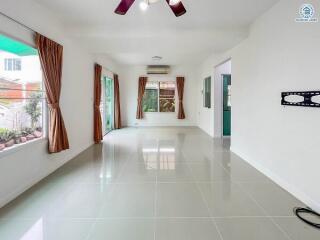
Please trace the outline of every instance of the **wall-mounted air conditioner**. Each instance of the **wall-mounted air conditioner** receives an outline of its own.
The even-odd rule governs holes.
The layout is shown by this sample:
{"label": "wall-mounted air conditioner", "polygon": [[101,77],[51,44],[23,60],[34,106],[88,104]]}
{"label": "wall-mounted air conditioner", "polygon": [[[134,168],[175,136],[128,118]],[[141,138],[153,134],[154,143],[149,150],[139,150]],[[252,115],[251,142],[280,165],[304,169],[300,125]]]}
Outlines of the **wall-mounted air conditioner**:
{"label": "wall-mounted air conditioner", "polygon": [[147,74],[169,74],[170,72],[170,66],[166,65],[150,65],[148,66],[147,67]]}

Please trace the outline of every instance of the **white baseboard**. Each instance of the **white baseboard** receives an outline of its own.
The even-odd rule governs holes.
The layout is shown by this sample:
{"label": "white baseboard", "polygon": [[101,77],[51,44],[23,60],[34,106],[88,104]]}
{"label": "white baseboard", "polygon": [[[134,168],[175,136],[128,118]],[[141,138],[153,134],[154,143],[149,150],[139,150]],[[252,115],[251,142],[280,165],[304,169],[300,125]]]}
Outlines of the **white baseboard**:
{"label": "white baseboard", "polygon": [[239,150],[232,147],[231,146],[230,150],[259,171],[263,174],[265,175],[278,185],[287,191],[301,201],[314,210],[318,212],[320,212],[320,203],[310,197],[305,193],[291,184],[286,181],[281,177],[275,174],[269,169],[246,156],[240,151]]}
{"label": "white baseboard", "polygon": [[131,128],[154,128],[152,127],[157,128],[178,128],[182,127],[180,128],[186,127],[184,128],[193,127],[197,127],[199,126],[190,124],[182,125],[184,124],[176,125],[158,125],[154,124],[156,125],[150,124],[143,124],[139,125],[128,125],[124,127]]}

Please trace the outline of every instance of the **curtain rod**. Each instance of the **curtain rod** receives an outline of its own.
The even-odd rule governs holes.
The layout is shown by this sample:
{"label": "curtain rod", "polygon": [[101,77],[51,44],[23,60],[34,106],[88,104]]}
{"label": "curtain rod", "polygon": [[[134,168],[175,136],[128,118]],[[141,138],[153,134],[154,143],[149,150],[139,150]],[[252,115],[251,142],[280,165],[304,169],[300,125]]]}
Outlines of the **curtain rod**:
{"label": "curtain rod", "polygon": [[28,30],[34,33],[37,33],[37,31],[35,31],[35,30],[20,22],[2,12],[0,12],[0,16],[1,15],[14,22],[18,24]]}

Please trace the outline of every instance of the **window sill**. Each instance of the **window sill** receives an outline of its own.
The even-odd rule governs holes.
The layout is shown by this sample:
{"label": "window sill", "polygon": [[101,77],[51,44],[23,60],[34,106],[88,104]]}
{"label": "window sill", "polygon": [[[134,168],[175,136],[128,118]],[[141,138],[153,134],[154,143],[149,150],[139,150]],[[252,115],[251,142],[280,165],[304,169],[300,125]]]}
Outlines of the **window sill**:
{"label": "window sill", "polygon": [[27,148],[27,147],[31,147],[32,145],[39,144],[47,142],[47,138],[40,138],[32,140],[31,140],[27,142],[19,144],[16,144],[11,147],[7,148],[3,149],[5,150],[0,151],[0,159],[12,154],[13,154]]}

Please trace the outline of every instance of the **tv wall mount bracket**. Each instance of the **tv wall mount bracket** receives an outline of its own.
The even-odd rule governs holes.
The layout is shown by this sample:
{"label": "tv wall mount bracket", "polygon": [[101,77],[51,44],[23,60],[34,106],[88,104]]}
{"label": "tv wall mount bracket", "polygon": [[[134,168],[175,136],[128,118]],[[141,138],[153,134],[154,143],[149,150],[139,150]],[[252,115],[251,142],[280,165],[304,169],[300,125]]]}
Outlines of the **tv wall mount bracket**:
{"label": "tv wall mount bracket", "polygon": [[[301,91],[299,92],[282,92],[282,96],[281,105],[287,106],[291,106],[310,107],[320,107],[320,102],[314,102],[314,97],[318,97],[316,98],[320,99],[320,91]],[[303,96],[303,100],[301,101],[289,101],[287,98],[290,96],[297,96],[301,98],[301,100]]]}

